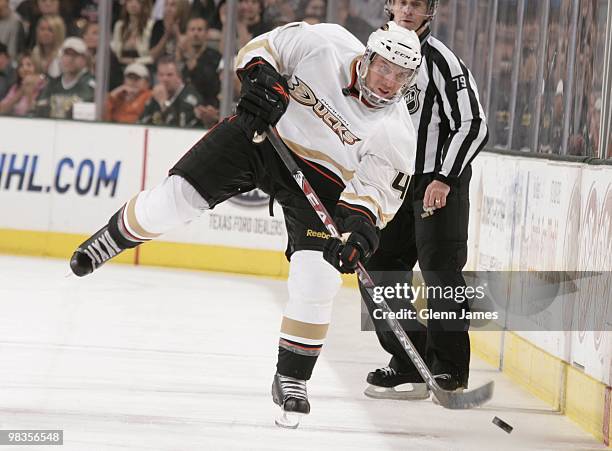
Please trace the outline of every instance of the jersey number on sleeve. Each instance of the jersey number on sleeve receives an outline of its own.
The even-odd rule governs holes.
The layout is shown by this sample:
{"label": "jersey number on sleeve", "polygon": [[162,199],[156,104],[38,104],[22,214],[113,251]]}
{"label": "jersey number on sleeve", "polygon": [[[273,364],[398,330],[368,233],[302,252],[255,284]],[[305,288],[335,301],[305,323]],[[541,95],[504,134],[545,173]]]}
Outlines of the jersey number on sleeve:
{"label": "jersey number on sleeve", "polygon": [[402,200],[405,198],[408,188],[410,180],[410,176],[402,172],[398,172],[398,174],[392,183],[391,187],[396,190],[400,191],[400,199]]}
{"label": "jersey number on sleeve", "polygon": [[455,82],[456,86],[456,91],[458,92],[462,90],[467,88],[467,84],[466,77],[463,75],[457,75],[459,76],[453,77],[453,81]]}

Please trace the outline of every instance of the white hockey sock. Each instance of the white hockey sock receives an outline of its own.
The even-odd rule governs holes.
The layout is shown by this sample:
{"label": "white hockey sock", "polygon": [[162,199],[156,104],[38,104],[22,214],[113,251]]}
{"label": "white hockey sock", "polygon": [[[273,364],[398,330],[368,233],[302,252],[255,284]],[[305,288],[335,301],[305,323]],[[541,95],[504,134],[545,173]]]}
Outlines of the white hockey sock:
{"label": "white hockey sock", "polygon": [[127,203],[123,211],[123,222],[128,233],[138,240],[152,240],[176,227],[190,222],[200,216],[209,206],[205,199],[183,178],[176,175],[169,176],[159,185],[149,190],[142,191]]}
{"label": "white hockey sock", "polygon": [[332,311],[332,303],[341,285],[341,280],[338,272],[322,258],[322,252],[305,250],[295,252],[291,258],[288,282],[289,300],[286,306],[281,331],[281,338],[311,346],[322,345],[324,341]]}

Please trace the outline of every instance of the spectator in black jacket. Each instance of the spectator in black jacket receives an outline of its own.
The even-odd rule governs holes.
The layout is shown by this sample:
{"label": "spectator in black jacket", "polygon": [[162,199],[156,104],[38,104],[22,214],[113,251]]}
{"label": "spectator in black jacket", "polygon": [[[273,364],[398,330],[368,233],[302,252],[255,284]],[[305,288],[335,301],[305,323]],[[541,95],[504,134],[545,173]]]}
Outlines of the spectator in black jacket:
{"label": "spectator in black jacket", "polygon": [[144,124],[165,125],[184,127],[198,126],[200,122],[195,113],[195,107],[200,104],[200,97],[196,90],[190,85],[183,82],[176,61],[170,56],[160,57],[157,68],[157,77],[158,83],[154,86],[151,99],[149,99],[141,116],[139,122]]}
{"label": "spectator in black jacket", "polygon": [[219,118],[219,100],[220,84],[219,71],[221,59],[221,55],[218,51],[207,47],[207,24],[205,20],[199,17],[189,19],[186,35],[178,51],[179,62],[182,66],[182,75],[184,80],[192,85],[198,92],[202,99],[202,103],[197,107],[197,114],[200,118],[204,126],[208,127],[217,122]]}

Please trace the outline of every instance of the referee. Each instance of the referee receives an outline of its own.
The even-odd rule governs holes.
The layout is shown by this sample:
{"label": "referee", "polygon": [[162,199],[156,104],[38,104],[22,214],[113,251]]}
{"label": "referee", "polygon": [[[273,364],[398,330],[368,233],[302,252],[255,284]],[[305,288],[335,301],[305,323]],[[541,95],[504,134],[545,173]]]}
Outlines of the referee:
{"label": "referee", "polygon": [[[398,213],[382,232],[379,249],[366,264],[379,285],[393,286],[397,283],[412,283],[412,270],[418,260],[426,286],[442,288],[428,292],[427,309],[436,312],[454,312],[458,320],[429,319],[426,328],[414,320],[399,320],[440,385],[445,390],[461,390],[468,387],[470,348],[468,330],[470,321],[460,320],[462,312],[468,310],[467,302],[441,295],[465,286],[462,270],[467,260],[467,248],[471,162],[488,140],[486,120],[471,73],[461,60],[447,47],[431,35],[430,24],[436,13],[439,0],[387,0],[385,11],[395,23],[418,33],[421,42],[423,59],[416,82],[405,98],[418,136],[414,175],[411,179],[400,173],[393,184],[404,201]],[[429,390],[393,333],[383,320],[374,320],[377,335],[382,347],[392,355],[389,365],[368,374],[365,394],[371,397],[399,399],[420,399],[429,397]],[[386,299],[393,310],[410,307],[410,299]],[[377,307],[362,296],[371,316]],[[412,391],[401,391],[397,385],[412,383]]]}

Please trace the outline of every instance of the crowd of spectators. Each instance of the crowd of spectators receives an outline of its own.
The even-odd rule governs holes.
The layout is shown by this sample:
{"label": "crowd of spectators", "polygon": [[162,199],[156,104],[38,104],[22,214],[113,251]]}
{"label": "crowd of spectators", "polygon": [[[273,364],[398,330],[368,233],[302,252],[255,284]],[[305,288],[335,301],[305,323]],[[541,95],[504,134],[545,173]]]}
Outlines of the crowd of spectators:
{"label": "crowd of spectators", "polygon": [[[110,50],[110,60],[105,70],[108,77],[102,118],[106,121],[209,128],[219,120],[221,78],[227,9],[226,0],[0,0],[0,115],[92,119],[97,53],[99,42],[98,8],[100,2],[112,2],[110,41],[103,45]],[[457,54],[474,67],[489,120],[490,146],[520,150],[595,156],[605,147],[612,158],[612,137],[600,144],[601,132],[603,71],[601,67],[604,51],[607,10],[593,7],[581,8],[577,26],[576,68],[571,87],[567,72],[571,50],[568,40],[570,36],[569,0],[559,3],[527,2],[520,46],[515,43],[518,29],[515,2],[500,4],[496,21],[494,46],[489,50],[489,14],[482,13],[474,24],[478,45],[470,49],[469,39],[460,39],[466,28],[453,29],[453,5],[467,4],[461,0],[441,2],[434,24],[434,34],[442,40],[456,39]],[[254,37],[286,23],[302,20],[312,24],[324,22],[330,17],[365,43],[370,32],[385,21],[381,0],[335,0],[333,12],[328,11],[328,0],[238,0],[236,15],[236,44],[239,49]],[[519,47],[521,58],[517,80],[512,77],[515,55]],[[541,18],[550,16],[546,35],[538,36]],[[538,70],[538,58],[544,58],[544,70]],[[233,95],[237,95],[240,85],[235,78]],[[516,96],[514,108],[510,96],[515,90]],[[489,8],[485,2],[479,2],[479,8]],[[565,97],[573,90],[574,94],[569,102]],[[491,68],[489,62],[488,52],[493,52]]]}
{"label": "crowd of spectators", "polygon": [[[219,120],[223,39],[226,20],[226,0],[112,0],[112,22],[108,76],[108,90],[103,110],[103,119],[111,122],[210,127]],[[68,119],[79,118],[77,105],[94,102],[96,56],[99,43],[98,0],[0,0],[0,115],[26,116]],[[326,0],[239,0],[237,13],[236,38],[238,47],[245,45],[250,39],[279,25],[299,20],[317,23],[325,20]],[[348,13],[349,0],[341,0],[339,19],[344,23],[352,23],[359,37],[365,40],[372,27]]]}

